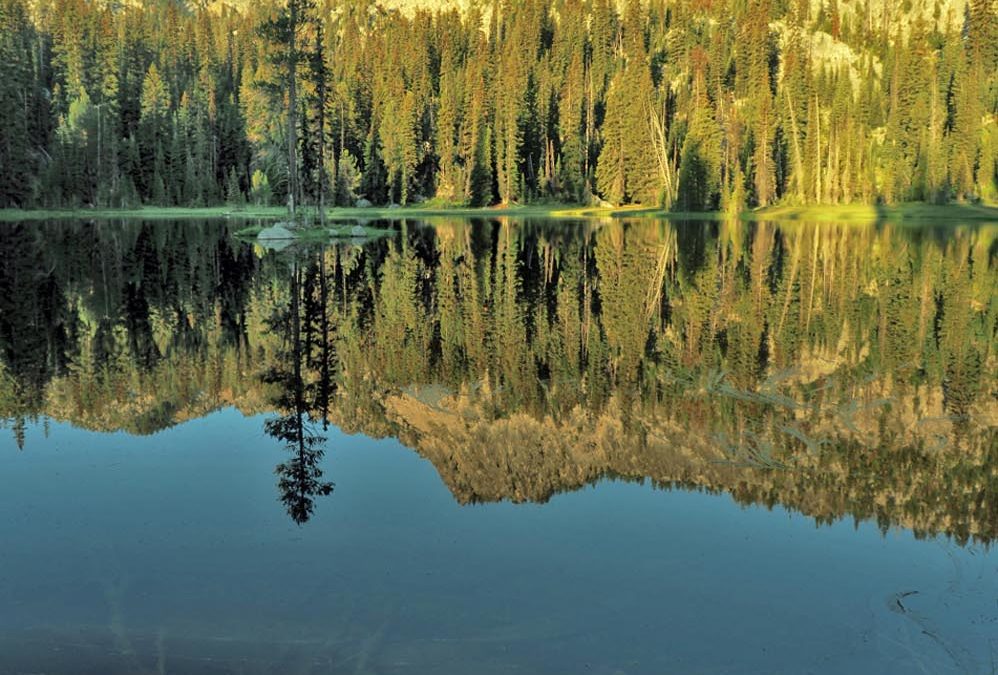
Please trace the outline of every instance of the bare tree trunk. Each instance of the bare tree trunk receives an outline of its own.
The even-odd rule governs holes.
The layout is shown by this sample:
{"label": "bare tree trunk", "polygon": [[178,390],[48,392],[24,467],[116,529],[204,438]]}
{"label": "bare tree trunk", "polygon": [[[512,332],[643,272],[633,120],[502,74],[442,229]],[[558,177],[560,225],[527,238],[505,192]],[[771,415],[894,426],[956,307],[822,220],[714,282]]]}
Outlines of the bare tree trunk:
{"label": "bare tree trunk", "polygon": [[666,203],[661,206],[671,207],[678,193],[676,175],[676,167],[670,164],[667,143],[667,137],[663,121],[657,114],[654,106],[647,102],[649,124],[655,141],[653,148],[659,168],[659,172],[666,196]]}
{"label": "bare tree trunk", "polygon": [[298,0],[288,0],[290,22],[288,41],[289,62],[288,79],[288,104],[287,115],[289,200],[289,208],[292,218],[295,214],[298,186],[297,163],[297,135],[296,130],[297,92],[296,84],[297,76],[297,42]]}
{"label": "bare tree trunk", "polygon": [[585,134],[585,149],[584,160],[585,166],[584,170],[585,174],[586,196],[588,202],[593,192],[593,187],[591,177],[590,156],[592,149],[592,138],[594,127],[594,107],[593,94],[592,65],[589,61],[586,71],[586,111]]}
{"label": "bare tree trunk", "polygon": [[321,18],[316,17],[315,51],[318,98],[318,144],[319,168],[318,205],[320,224],[325,225],[324,203],[326,182],[325,149],[325,119],[326,97],[326,75],[322,27]]}
{"label": "bare tree trunk", "polygon": [[799,138],[799,133],[794,109],[789,90],[790,89],[784,86],[784,91],[791,123],[791,129],[794,151],[797,195],[799,201],[804,202],[804,170],[803,161]]}
{"label": "bare tree trunk", "polygon": [[815,118],[817,127],[815,131],[816,136],[815,167],[814,165],[815,177],[815,199],[816,203],[821,203],[823,194],[822,191],[821,168],[821,113],[820,106],[816,94],[815,99],[815,107],[817,111]]}

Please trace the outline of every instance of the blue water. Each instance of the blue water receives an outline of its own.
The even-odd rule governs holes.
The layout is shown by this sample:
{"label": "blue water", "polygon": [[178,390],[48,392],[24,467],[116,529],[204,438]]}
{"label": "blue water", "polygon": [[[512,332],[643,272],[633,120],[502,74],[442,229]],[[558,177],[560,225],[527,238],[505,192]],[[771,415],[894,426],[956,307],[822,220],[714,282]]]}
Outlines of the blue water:
{"label": "blue water", "polygon": [[262,431],[263,420],[230,409],[148,436],[92,433],[52,421],[29,425],[27,450],[18,451],[8,431],[0,437],[0,672],[352,673],[993,673],[998,662],[998,555],[993,551],[890,530],[884,537],[874,525],[843,522],[817,528],[811,519],[784,510],[739,506],[730,497],[611,481],[555,497],[548,504],[460,506],[429,463],[394,440],[377,440],[330,431],[324,470],[337,486],[306,526],[295,526],[278,501],[273,470],[283,453]]}

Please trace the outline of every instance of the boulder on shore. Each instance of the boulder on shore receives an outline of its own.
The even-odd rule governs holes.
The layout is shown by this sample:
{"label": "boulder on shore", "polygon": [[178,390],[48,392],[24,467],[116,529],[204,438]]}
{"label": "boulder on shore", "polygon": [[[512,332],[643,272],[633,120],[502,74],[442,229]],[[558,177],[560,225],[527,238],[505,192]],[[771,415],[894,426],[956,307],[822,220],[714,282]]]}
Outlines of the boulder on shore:
{"label": "boulder on shore", "polygon": [[289,246],[296,237],[296,235],[282,224],[278,224],[262,229],[257,236],[257,240],[266,248],[273,250],[281,250]]}
{"label": "boulder on shore", "polygon": [[372,206],[372,202],[371,202],[365,198],[360,198],[356,200],[355,205],[356,208],[369,208]]}

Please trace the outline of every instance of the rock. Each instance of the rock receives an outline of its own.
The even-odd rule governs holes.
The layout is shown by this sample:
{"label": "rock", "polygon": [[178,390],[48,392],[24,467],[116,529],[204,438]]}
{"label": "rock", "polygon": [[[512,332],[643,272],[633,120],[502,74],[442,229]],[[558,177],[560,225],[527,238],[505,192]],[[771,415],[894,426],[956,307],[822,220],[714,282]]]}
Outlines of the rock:
{"label": "rock", "polygon": [[354,236],[365,236],[366,232],[365,228],[359,225],[354,225],[351,229],[351,234]]}
{"label": "rock", "polygon": [[295,238],[295,234],[281,224],[279,224],[262,229],[256,239],[266,248],[272,250],[282,250],[290,245]]}
{"label": "rock", "polygon": [[356,208],[369,208],[373,205],[370,201],[364,198],[360,198],[356,200],[355,205]]}
{"label": "rock", "polygon": [[295,234],[282,224],[278,224],[262,229],[258,235],[258,239],[263,240],[294,239],[295,238]]}
{"label": "rock", "polygon": [[398,209],[402,207],[398,204],[396,203],[390,203],[387,208],[390,209]]}

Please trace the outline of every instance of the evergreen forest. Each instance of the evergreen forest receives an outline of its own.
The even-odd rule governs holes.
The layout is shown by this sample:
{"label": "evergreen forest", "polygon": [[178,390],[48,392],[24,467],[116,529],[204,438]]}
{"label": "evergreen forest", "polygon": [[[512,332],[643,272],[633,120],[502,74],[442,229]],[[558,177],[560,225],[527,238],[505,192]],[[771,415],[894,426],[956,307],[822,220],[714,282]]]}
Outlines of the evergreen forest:
{"label": "evergreen forest", "polygon": [[231,4],[206,0],[0,0],[0,208],[175,206],[231,204],[343,206],[428,203],[475,206],[535,203],[643,204],[686,212],[790,204],[993,202],[998,196],[998,4],[993,0],[642,0],[484,0],[459,9],[428,5],[403,11],[368,0],[291,0]]}

